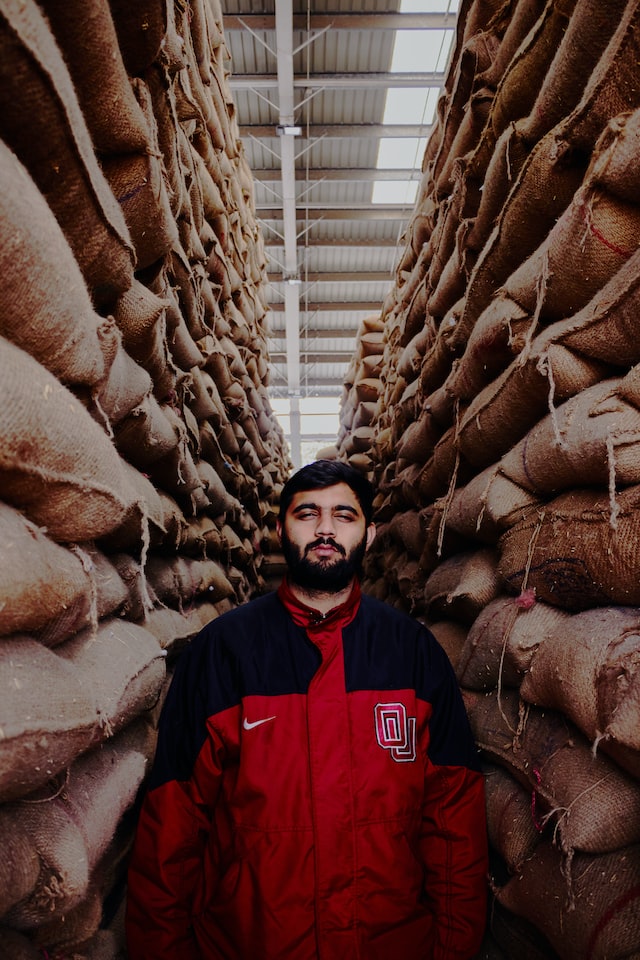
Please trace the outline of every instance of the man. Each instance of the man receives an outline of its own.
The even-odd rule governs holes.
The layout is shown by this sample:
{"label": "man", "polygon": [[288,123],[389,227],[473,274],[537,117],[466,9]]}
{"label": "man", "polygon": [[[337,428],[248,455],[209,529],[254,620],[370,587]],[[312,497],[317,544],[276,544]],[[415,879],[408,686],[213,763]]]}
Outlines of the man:
{"label": "man", "polygon": [[317,461],[294,474],[283,487],[277,528],[289,571],[278,591],[248,603],[208,624],[181,658],[163,710],[156,760],[140,819],[129,876],[128,960],[469,960],[479,948],[485,923],[487,858],[482,775],[456,681],[444,652],[422,625],[389,606],[361,594],[358,576],[363,555],[374,538],[371,485],[360,473],[337,461]]}

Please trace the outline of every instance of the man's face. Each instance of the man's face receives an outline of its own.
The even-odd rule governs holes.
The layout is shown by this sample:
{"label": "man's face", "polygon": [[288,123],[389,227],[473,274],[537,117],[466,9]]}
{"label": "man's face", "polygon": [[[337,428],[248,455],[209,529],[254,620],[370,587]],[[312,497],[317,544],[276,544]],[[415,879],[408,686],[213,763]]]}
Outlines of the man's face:
{"label": "man's face", "polygon": [[283,524],[278,523],[277,527],[292,582],[305,589],[333,593],[345,589],[355,574],[359,573],[363,557],[375,534],[374,525],[367,526],[362,510],[354,493],[345,482],[329,487],[296,493],[289,506]]}

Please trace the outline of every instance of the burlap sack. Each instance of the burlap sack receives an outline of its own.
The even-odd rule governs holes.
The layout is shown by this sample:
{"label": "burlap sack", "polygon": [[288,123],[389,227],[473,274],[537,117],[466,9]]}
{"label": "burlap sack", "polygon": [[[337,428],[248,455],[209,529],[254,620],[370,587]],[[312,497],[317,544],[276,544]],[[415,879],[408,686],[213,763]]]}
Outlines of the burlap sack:
{"label": "burlap sack", "polygon": [[6,922],[23,930],[34,930],[47,921],[63,916],[83,901],[88,894],[93,870],[113,839],[118,824],[126,810],[130,807],[145,776],[154,750],[155,734],[147,724],[141,723],[129,727],[114,738],[77,760],[69,771],[68,779],[57,792],[51,789],[33,797],[36,802],[4,805],[0,810],[0,820],[6,824],[18,824],[29,836],[40,867],[36,883],[27,896],[14,903],[6,915]]}
{"label": "burlap sack", "polygon": [[544,10],[546,0],[527,0],[527,2],[519,2],[514,9],[510,10],[506,27],[501,38],[496,52],[491,57],[481,76],[481,82],[492,88],[496,87],[505,73],[509,64],[519,48],[528,36]]}
{"label": "burlap sack", "polygon": [[469,629],[464,647],[458,660],[457,675],[461,686],[473,690],[489,690],[503,687],[519,687],[530,666],[539,645],[549,636],[558,636],[572,624],[572,619],[568,613],[536,601],[533,595],[525,592],[518,598],[500,596],[483,608]]}
{"label": "burlap sack", "polygon": [[607,960],[637,957],[640,941],[640,847],[636,845],[599,856],[576,854],[568,871],[561,854],[549,841],[540,845],[518,874],[496,892],[499,903],[537,926],[562,960],[573,960],[578,957],[593,960]]}
{"label": "burlap sack", "polygon": [[98,722],[98,714],[91,690],[85,686],[84,679],[76,669],[35,640],[14,638],[0,641],[0,682],[3,688],[0,702],[2,738],[0,742],[0,800],[4,802],[24,795],[54,776],[90,745]]}
{"label": "burlap sack", "polygon": [[596,490],[580,489],[558,496],[536,514],[517,524],[505,533],[500,542],[499,575],[510,588],[519,591],[525,579],[528,587],[533,588],[540,599],[570,611],[580,611],[597,606],[640,604],[640,587],[636,575],[636,546],[640,516],[638,509],[640,487],[636,485],[625,489],[613,498]]}
{"label": "burlap sack", "polygon": [[625,486],[640,483],[640,410],[620,397],[620,379],[609,379],[582,391],[546,416],[500,460],[500,470],[518,484],[539,495],[546,495],[568,489],[592,484],[607,487],[612,484]]}
{"label": "burlap sack", "polygon": [[586,155],[590,154],[598,138],[611,118],[640,105],[640,89],[635,81],[638,59],[640,55],[640,40],[638,34],[640,19],[640,9],[634,0],[625,6],[616,30],[594,69],[590,74],[582,98],[576,107],[561,125],[559,145],[563,144],[562,149],[583,151]]}
{"label": "burlap sack", "polygon": [[533,795],[532,807],[535,821],[542,827],[548,822],[553,829],[554,839],[563,851],[606,852],[637,842],[640,835],[640,793],[635,782],[614,763],[599,754],[594,756],[590,744],[573,724],[562,714],[529,706],[520,716],[518,691],[503,690],[500,695],[464,692],[465,703],[476,742],[486,758],[506,767]]}
{"label": "burlap sack", "polygon": [[438,616],[450,617],[465,624],[471,624],[483,607],[496,597],[499,589],[496,567],[497,557],[495,551],[488,549],[480,549],[474,552],[459,555],[446,559],[430,575],[424,587],[424,595],[427,612],[432,619]]}
{"label": "burlap sack", "polygon": [[638,698],[640,694],[638,663],[640,656],[640,609],[633,607],[610,607],[585,611],[574,616],[564,625],[554,629],[541,639],[521,687],[521,694],[524,699],[539,706],[563,710],[591,741],[599,741],[601,737],[611,738],[636,751],[640,751],[640,730],[637,723]]}
{"label": "burlap sack", "polygon": [[433,634],[440,645],[445,651],[452,665],[455,669],[467,635],[467,628],[461,624],[451,620],[438,620],[434,622],[427,623],[429,629]]}
{"label": "burlap sack", "polygon": [[5,401],[0,418],[0,484],[4,500],[23,511],[35,524],[46,527],[52,539],[78,541],[98,538],[118,526],[137,499],[128,481],[118,454],[106,435],[72,394],[32,358],[6,341],[0,343],[0,381],[3,385]]}
{"label": "burlap sack", "polygon": [[133,248],[121,211],[101,172],[67,67],[47,23],[34,0],[4,8],[0,22],[0,62],[2,66],[0,109],[2,138],[24,164],[49,203],[77,259],[95,305],[111,305],[133,280]]}
{"label": "burlap sack", "polygon": [[514,55],[499,83],[491,113],[490,123],[497,136],[504,130],[509,122],[527,115],[530,111],[569,24],[577,0],[557,0],[546,4],[544,11],[529,32]]}
{"label": "burlap sack", "polygon": [[534,312],[542,324],[560,320],[582,309],[640,247],[640,213],[636,205],[621,200],[612,194],[587,182],[576,193],[571,203],[540,246],[508,279],[504,285],[507,294],[532,316]]}
{"label": "burlap sack", "polygon": [[640,192],[638,188],[638,166],[637,149],[640,130],[640,110],[636,110],[611,119],[597,143],[591,163],[589,173],[594,183],[601,185],[608,191],[626,201],[637,203],[640,199]]}
{"label": "burlap sack", "polygon": [[129,412],[125,419],[117,427],[114,438],[116,446],[122,456],[139,469],[145,470],[150,464],[167,455],[176,447],[180,440],[180,436],[173,422],[167,418],[163,408],[152,395],[144,398],[142,402]]}
{"label": "burlap sack", "polygon": [[206,594],[209,600],[215,602],[234,595],[233,587],[227,576],[227,570],[219,563],[211,559],[199,560],[183,557],[169,559],[151,556],[146,567],[146,575],[154,592],[162,602],[175,609],[184,610],[201,595]]}
{"label": "burlap sack", "polygon": [[540,420],[554,403],[570,397],[612,374],[612,368],[602,361],[590,358],[562,342],[562,328],[566,329],[566,322],[562,322],[535,340],[526,355],[522,355],[471,401],[462,414],[456,437],[457,446],[468,462],[480,469],[496,462]]}
{"label": "burlap sack", "polygon": [[92,691],[99,721],[94,737],[96,742],[113,735],[143,713],[153,707],[158,698],[165,675],[165,661],[156,638],[145,629],[123,619],[112,618],[100,623],[97,630],[86,630],[56,649],[56,653],[74,667],[86,688]]}
{"label": "burlap sack", "polygon": [[493,764],[485,764],[483,768],[484,772],[488,838],[491,845],[499,853],[511,873],[517,872],[532,854],[541,840],[540,830],[533,821],[531,793],[527,790],[503,768]]}
{"label": "burlap sack", "polygon": [[22,632],[36,633],[41,641],[51,646],[72,634],[86,624],[90,613],[92,591],[90,574],[77,554],[51,541],[42,530],[8,505],[0,503],[0,635]]}
{"label": "burlap sack", "polygon": [[99,155],[145,151],[150,145],[147,125],[132,90],[120,52],[108,0],[93,0],[88,4],[83,0],[72,0],[61,5],[51,0],[42,0],[41,6],[45,13],[67,64],[92,141]]}
{"label": "burlap sack", "polygon": [[138,80],[133,84],[145,125],[149,128],[147,149],[104,157],[102,161],[102,169],[121,208],[136,251],[136,263],[139,270],[146,268],[169,252],[178,241],[178,231],[173,215],[168,190],[167,175],[159,149],[157,127],[153,111],[150,91],[142,81]]}
{"label": "burlap sack", "polygon": [[118,335],[112,320],[99,317],[94,311],[78,264],[48,204],[24,167],[6,145],[0,142],[0,219],[6,236],[12,239],[0,248],[0,282],[3,308],[0,323],[1,334],[29,353],[65,384],[93,387],[102,380],[118,347]]}
{"label": "burlap sack", "polygon": [[124,342],[132,356],[143,355],[146,350],[154,329],[169,306],[169,302],[157,295],[135,278],[130,287],[119,297],[113,313],[117,326],[121,330]]}
{"label": "burlap sack", "polygon": [[496,544],[504,531],[526,517],[540,505],[540,499],[504,474],[499,465],[489,467],[479,473],[464,486],[456,489],[446,506],[445,519],[447,526],[459,534],[472,539],[476,538],[486,543]]}
{"label": "burlap sack", "polygon": [[158,57],[169,26],[175,31],[175,25],[173,13],[173,5],[163,0],[153,0],[145,5],[144,9],[133,6],[126,0],[110,0],[110,6],[121,52],[129,76],[140,76]]}
{"label": "burlap sack", "polygon": [[627,0],[615,0],[604,5],[597,0],[577,3],[547,72],[538,86],[536,99],[528,116],[524,121],[523,131],[526,137],[533,142],[539,139],[571,112],[578,104],[591,75],[624,14]]}

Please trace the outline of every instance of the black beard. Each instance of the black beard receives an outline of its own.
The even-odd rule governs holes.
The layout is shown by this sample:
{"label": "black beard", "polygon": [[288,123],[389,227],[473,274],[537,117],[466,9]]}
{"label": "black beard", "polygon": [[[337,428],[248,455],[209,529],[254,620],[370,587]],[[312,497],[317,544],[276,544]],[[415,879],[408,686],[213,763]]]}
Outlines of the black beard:
{"label": "black beard", "polygon": [[[340,545],[330,540],[320,538],[308,545],[303,556],[299,549],[288,537],[283,528],[281,536],[282,549],[288,568],[290,580],[298,586],[307,591],[321,593],[339,593],[347,587],[355,576],[361,574],[363,559],[366,551],[367,539],[366,531],[360,543],[355,546],[348,555]],[[312,561],[306,554],[320,544],[332,544],[341,554],[340,559],[324,561]]]}

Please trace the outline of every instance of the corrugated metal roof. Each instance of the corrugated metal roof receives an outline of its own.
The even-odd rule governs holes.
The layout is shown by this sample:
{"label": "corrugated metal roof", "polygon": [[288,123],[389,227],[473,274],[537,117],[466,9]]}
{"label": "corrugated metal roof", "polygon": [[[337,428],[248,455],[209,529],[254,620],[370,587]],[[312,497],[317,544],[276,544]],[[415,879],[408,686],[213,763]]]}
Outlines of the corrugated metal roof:
{"label": "corrugated metal roof", "polygon": [[[255,0],[222,0],[226,43],[230,56],[230,83],[237,109],[238,127],[255,180],[256,212],[263,232],[271,282],[267,295],[271,308],[272,396],[288,396],[286,352],[292,345],[285,337],[286,326],[283,305],[291,272],[283,264],[292,262],[291,231],[295,233],[293,257],[297,294],[295,322],[299,331],[300,382],[291,395],[339,395],[355,341],[354,334],[363,318],[379,309],[392,283],[401,238],[412,213],[413,201],[379,205],[372,202],[375,179],[419,180],[422,155],[408,137],[428,136],[428,127],[416,125],[382,126],[389,83],[394,45],[398,25],[454,27],[455,18],[442,19],[450,0],[427,0],[431,17],[400,21],[395,15],[400,0],[309,0],[306,6],[295,2],[292,16],[275,0],[267,0],[257,11]],[[406,145],[396,165],[402,170],[381,173],[376,166],[381,138],[398,135]],[[299,127],[288,166],[283,165],[284,145],[279,88],[290,99],[294,112],[283,125]],[[444,75],[424,74],[424,86],[442,83]],[[282,169],[288,169],[291,182],[282,183]],[[291,53],[276,58],[278,44]],[[317,334],[333,331],[340,335],[332,339]],[[421,84],[420,76],[411,78],[412,85]]]}

